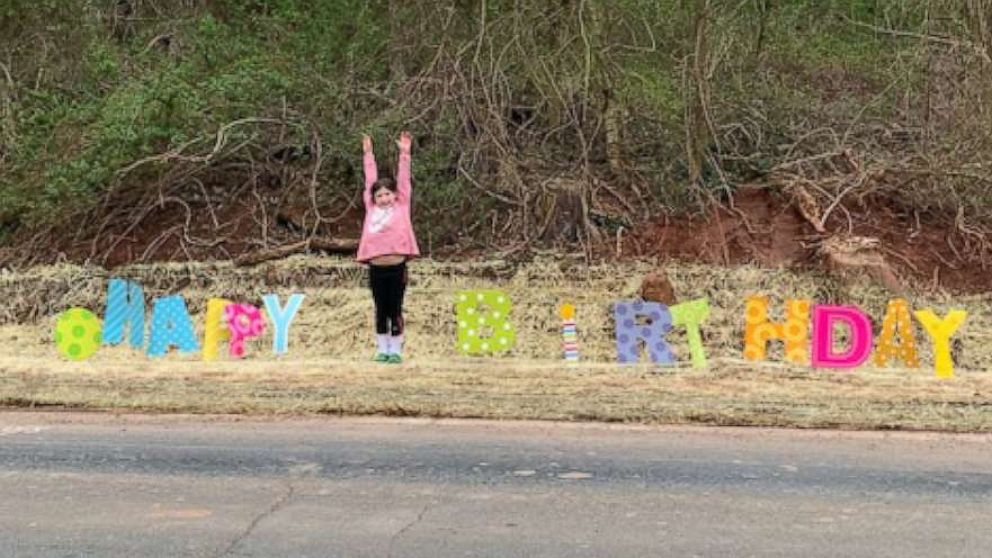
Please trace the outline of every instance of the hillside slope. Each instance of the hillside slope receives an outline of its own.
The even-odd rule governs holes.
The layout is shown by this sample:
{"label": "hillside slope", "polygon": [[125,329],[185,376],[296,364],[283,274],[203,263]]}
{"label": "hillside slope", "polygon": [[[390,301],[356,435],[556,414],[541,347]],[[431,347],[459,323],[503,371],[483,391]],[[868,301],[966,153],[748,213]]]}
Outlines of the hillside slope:
{"label": "hillside slope", "polygon": [[[992,0],[815,1],[641,0],[400,1],[396,0],[8,0],[0,15],[0,264],[17,267],[62,260],[114,265],[145,261],[226,259],[312,239],[354,239],[361,219],[358,137],[373,134],[383,166],[392,165],[394,136],[405,127],[415,134],[416,229],[427,252],[439,256],[498,251],[517,255],[548,247],[595,256],[660,255],[723,263],[746,261],[774,265],[841,260],[827,248],[873,241],[869,256],[913,281],[970,291],[986,289],[992,219],[992,105]],[[751,248],[781,238],[788,254]],[[719,238],[751,238],[735,247]],[[695,240],[670,246],[671,237]]]}

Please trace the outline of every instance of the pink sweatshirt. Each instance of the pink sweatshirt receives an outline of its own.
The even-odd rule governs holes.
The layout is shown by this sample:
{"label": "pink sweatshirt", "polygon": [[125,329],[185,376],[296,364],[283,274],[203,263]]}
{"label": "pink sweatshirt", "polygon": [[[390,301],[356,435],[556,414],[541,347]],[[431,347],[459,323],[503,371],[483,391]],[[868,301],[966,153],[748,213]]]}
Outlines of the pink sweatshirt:
{"label": "pink sweatshirt", "polygon": [[365,153],[363,159],[365,182],[363,196],[366,212],[357,258],[361,262],[367,262],[376,257],[386,255],[403,255],[409,258],[416,257],[420,254],[411,223],[410,206],[412,192],[410,176],[410,151],[401,149],[396,176],[397,188],[397,197],[392,206],[384,210],[374,205],[372,188],[378,177],[375,159],[373,153]]}

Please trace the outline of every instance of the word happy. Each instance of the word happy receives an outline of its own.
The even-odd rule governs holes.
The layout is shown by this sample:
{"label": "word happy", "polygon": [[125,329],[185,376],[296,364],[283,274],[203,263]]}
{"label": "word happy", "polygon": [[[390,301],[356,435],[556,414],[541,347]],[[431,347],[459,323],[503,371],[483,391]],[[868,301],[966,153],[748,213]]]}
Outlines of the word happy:
{"label": "word happy", "polygon": [[147,343],[145,337],[146,306],[142,288],[136,283],[120,279],[112,279],[108,287],[106,307],[102,325],[91,311],[81,308],[73,308],[61,314],[56,323],[54,338],[60,353],[71,360],[83,360],[90,357],[103,345],[121,345],[126,339],[132,348],[145,350],[149,357],[165,356],[173,346],[183,353],[194,353],[202,350],[204,361],[218,358],[220,342],[227,341],[229,355],[236,358],[245,356],[245,341],[261,336],[268,325],[273,331],[273,352],[278,355],[288,352],[289,328],[304,299],[302,294],[291,294],[286,305],[282,307],[276,294],[268,294],[263,297],[265,312],[253,305],[214,298],[208,299],[202,349],[184,299],[178,295],[160,297],[153,300]]}

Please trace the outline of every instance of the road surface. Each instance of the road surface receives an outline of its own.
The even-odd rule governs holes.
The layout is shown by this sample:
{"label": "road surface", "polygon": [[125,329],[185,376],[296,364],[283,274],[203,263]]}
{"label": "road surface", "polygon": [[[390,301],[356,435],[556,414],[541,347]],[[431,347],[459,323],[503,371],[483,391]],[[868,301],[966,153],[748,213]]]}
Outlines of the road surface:
{"label": "road surface", "polygon": [[2,412],[0,416],[0,557],[541,557],[681,556],[882,557],[992,557],[992,437],[930,434],[862,433],[573,424],[330,418],[280,419]]}

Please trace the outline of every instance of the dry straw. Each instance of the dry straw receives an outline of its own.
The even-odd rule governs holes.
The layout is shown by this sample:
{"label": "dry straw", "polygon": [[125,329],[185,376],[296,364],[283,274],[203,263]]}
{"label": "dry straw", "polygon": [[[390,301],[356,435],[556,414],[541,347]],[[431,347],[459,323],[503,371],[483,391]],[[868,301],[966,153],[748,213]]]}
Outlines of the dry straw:
{"label": "dry straw", "polygon": [[[0,343],[9,357],[58,359],[50,334],[57,313],[76,305],[102,313],[109,277],[123,277],[141,282],[147,298],[180,292],[186,299],[201,331],[207,298],[220,297],[259,304],[263,294],[303,292],[307,298],[290,332],[291,359],[367,360],[372,348],[372,302],[364,268],[350,260],[300,256],[245,269],[222,263],[137,265],[113,270],[65,265],[38,268],[0,276],[0,294],[6,302],[0,315]],[[412,263],[406,306],[408,359],[439,365],[470,362],[457,354],[453,299],[460,289],[502,288],[514,300],[513,321],[519,335],[514,353],[496,358],[513,360],[512,366],[541,368],[561,365],[559,304],[574,303],[584,369],[597,369],[615,361],[611,302],[637,297],[642,277],[653,268],[647,263],[585,265],[557,258],[517,266],[498,261],[479,263],[441,263],[425,260]],[[746,266],[722,268],[688,264],[668,264],[666,269],[680,301],[709,297],[712,314],[703,327],[703,339],[708,355],[717,365],[737,362],[741,353],[743,302],[747,294],[768,294],[780,307],[785,298],[809,298],[819,302],[855,304],[865,309],[879,326],[890,294],[866,281],[845,284],[821,275]],[[952,298],[945,295],[911,295],[913,309],[932,308],[940,315],[952,308],[965,308],[970,316],[952,345],[959,374],[992,370],[992,293]],[[110,362],[135,358],[130,349],[106,348],[93,359]],[[253,359],[272,360],[267,335],[248,349]],[[930,343],[921,328],[917,327],[918,344],[924,365],[931,366]],[[684,335],[676,332],[670,337],[677,354],[688,360]],[[768,358],[781,359],[781,352],[773,347]],[[192,361],[196,358],[173,355],[167,359]]]}

